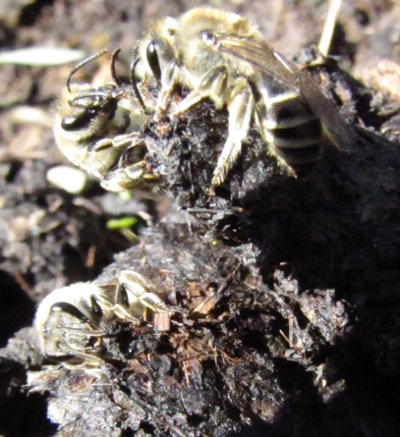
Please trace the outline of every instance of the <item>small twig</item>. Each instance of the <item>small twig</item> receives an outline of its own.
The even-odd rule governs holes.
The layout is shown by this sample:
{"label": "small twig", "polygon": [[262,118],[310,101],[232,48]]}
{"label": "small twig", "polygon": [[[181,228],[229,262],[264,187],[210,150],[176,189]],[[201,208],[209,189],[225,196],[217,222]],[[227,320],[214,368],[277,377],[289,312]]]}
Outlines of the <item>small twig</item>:
{"label": "small twig", "polygon": [[328,56],[332,41],[338,14],[341,6],[342,0],[330,0],[329,5],[328,11],[321,37],[318,46],[319,51],[324,57]]}

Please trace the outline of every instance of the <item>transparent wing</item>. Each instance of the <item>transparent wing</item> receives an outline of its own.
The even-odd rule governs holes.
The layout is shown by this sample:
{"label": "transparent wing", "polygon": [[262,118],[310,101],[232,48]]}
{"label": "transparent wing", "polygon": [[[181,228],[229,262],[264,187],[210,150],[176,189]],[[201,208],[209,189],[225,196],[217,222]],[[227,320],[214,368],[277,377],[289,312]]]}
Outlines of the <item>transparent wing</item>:
{"label": "transparent wing", "polygon": [[308,103],[315,114],[322,119],[324,127],[337,145],[347,145],[350,141],[350,136],[347,128],[336,109],[331,103],[323,94],[319,88],[312,80],[306,71],[298,69],[295,65],[278,52],[274,50],[264,42],[258,42],[233,35],[221,34],[207,32],[206,42],[211,42],[216,49],[224,53],[249,63],[262,74],[266,74],[272,76],[275,80],[291,89],[295,88],[299,93]]}

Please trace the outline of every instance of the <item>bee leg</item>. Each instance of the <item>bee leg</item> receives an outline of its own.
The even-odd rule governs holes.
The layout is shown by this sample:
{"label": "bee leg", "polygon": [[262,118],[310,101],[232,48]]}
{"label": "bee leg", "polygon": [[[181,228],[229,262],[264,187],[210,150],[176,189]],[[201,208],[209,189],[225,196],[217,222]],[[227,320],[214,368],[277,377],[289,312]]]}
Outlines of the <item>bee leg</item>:
{"label": "bee leg", "polygon": [[164,113],[167,109],[169,105],[175,87],[179,81],[179,74],[177,66],[174,64],[172,64],[163,71],[161,79],[161,90],[158,97],[157,102],[157,113],[159,114]]}
{"label": "bee leg", "polygon": [[237,80],[235,85],[232,91],[228,105],[229,115],[229,128],[228,137],[223,148],[222,152],[219,156],[217,166],[213,174],[212,185],[217,186],[223,183],[228,172],[232,167],[241,151],[242,143],[247,137],[253,112],[255,105],[254,97],[249,83],[243,78]]}
{"label": "bee leg", "polygon": [[118,192],[130,190],[143,183],[156,183],[159,179],[158,175],[153,173],[147,166],[146,162],[143,160],[132,164],[128,164],[124,167],[121,167],[111,171],[107,171],[101,181],[101,186],[107,190],[107,191]]}
{"label": "bee leg", "polygon": [[[147,288],[151,287],[151,286],[142,275],[132,270],[123,270],[119,275],[118,279],[120,284],[124,286],[128,290],[130,294],[137,297],[146,292]],[[116,302],[121,303],[123,296],[121,295],[116,295]]]}
{"label": "bee leg", "polygon": [[142,313],[141,315],[144,321],[155,321],[161,318],[166,315],[170,315],[172,313],[167,306],[155,293],[151,292],[146,292],[137,297],[142,309]]}
{"label": "bee leg", "polygon": [[133,309],[136,315],[139,308],[135,308],[138,302],[141,306],[140,296],[146,294],[147,282],[141,275],[133,271],[125,270],[118,276],[119,283],[116,289],[115,298],[114,313],[119,319],[130,322],[137,326],[140,322],[140,319],[133,314],[132,315]]}
{"label": "bee leg", "polygon": [[210,98],[214,103],[217,109],[223,108],[224,101],[223,97],[226,91],[228,74],[225,66],[218,66],[205,74],[202,78],[199,87],[191,92],[189,94],[186,98],[184,98],[174,110],[171,115],[173,117],[178,115],[186,111],[198,103],[205,98]]}
{"label": "bee leg", "polygon": [[140,184],[142,182],[148,180],[151,182],[157,179],[156,177],[152,178],[147,174],[146,169],[145,163],[146,162],[142,161],[131,165],[129,165],[125,168],[118,168],[111,171],[107,171],[102,180],[100,185],[108,191],[115,192],[119,192],[129,190]]}
{"label": "bee leg", "polygon": [[155,313],[168,310],[166,306],[160,298],[155,293],[147,291],[151,285],[139,274],[133,271],[126,270],[120,273],[119,281],[120,283],[116,290],[115,301],[116,303],[114,311],[116,315],[122,319],[131,320],[136,324],[138,324],[139,320],[131,314],[132,308],[138,303],[141,310],[142,317],[146,321],[148,320],[147,311],[148,309]]}
{"label": "bee leg", "polygon": [[113,148],[113,142],[112,140],[108,138],[104,138],[104,139],[97,141],[88,147],[88,151],[91,153],[97,153],[106,151],[108,154],[109,150]]}
{"label": "bee leg", "polygon": [[118,164],[105,172],[101,180],[101,184],[107,191],[119,192],[131,189],[143,182],[154,182],[159,178],[152,173],[144,159],[147,149],[142,143],[138,141],[137,133],[130,134],[120,135],[114,138],[113,143],[113,147],[118,150],[120,155],[118,160]]}
{"label": "bee leg", "polygon": [[119,156],[118,149],[115,148],[112,139],[106,138],[96,142],[87,149],[87,154],[89,155],[89,159],[84,160],[83,158],[81,162],[86,162],[86,165],[81,164],[80,166],[87,171],[97,177],[101,179],[103,175],[107,172],[109,168],[113,166],[116,162]]}
{"label": "bee leg", "polygon": [[70,145],[63,147],[63,154],[67,157],[69,161],[97,177],[101,177],[104,172],[113,165],[118,155],[117,151],[113,150],[112,141],[108,139],[99,140],[89,146],[87,146],[88,139],[91,135],[82,135],[77,144],[77,147]]}
{"label": "bee leg", "polygon": [[106,173],[100,183],[100,184],[105,190],[113,192],[119,192],[129,190],[135,187],[135,185],[139,184],[142,177],[141,172],[134,175],[132,180],[130,173],[129,176],[126,171],[122,169],[118,169]]}
{"label": "bee leg", "polygon": [[118,304],[117,303],[114,307],[114,313],[117,318],[124,322],[128,322],[136,326],[140,324],[140,319],[131,314],[129,310],[123,306]]}
{"label": "bee leg", "polygon": [[106,334],[104,331],[95,333],[90,331],[84,332],[74,331],[68,332],[68,328],[64,328],[67,329],[63,336],[63,342],[58,343],[56,350],[45,354],[50,358],[54,357],[57,361],[61,361],[64,366],[68,368],[92,366],[93,367],[99,367],[105,364],[101,358],[97,356],[98,349],[100,344],[90,346],[78,343],[77,342],[80,337],[83,340],[92,337],[100,337]]}
{"label": "bee leg", "polygon": [[111,302],[107,299],[102,296],[98,295],[92,295],[91,297],[91,301],[92,313],[97,316],[98,320],[103,319],[109,319],[112,317],[113,311],[113,306]]}
{"label": "bee leg", "polygon": [[78,368],[82,368],[89,373],[97,374],[100,368],[105,366],[105,361],[99,357],[93,354],[83,352],[76,350],[69,350],[67,349],[62,351],[67,355],[73,355],[73,357],[69,357],[65,360],[61,360],[62,365],[66,368],[71,370],[75,370]]}
{"label": "bee leg", "polygon": [[162,311],[165,311],[167,308],[163,301],[155,294],[151,292],[146,292],[139,297],[141,304],[155,313]]}
{"label": "bee leg", "polygon": [[135,131],[135,133],[116,135],[112,141],[112,143],[113,147],[118,149],[121,148],[124,150],[131,146],[135,147],[138,142],[138,135]]}
{"label": "bee leg", "polygon": [[141,321],[130,312],[130,306],[134,305],[137,301],[137,298],[135,296],[133,299],[129,296],[126,288],[124,284],[120,281],[116,288],[114,301],[116,302],[113,307],[113,312],[116,317],[123,321],[127,321],[137,326]]}
{"label": "bee leg", "polygon": [[138,273],[130,270],[126,270],[121,273],[119,279],[120,283],[123,284],[131,295],[136,297],[144,306],[146,306],[155,312],[159,311],[161,309],[165,310],[167,307],[157,294],[152,291],[147,291],[147,290],[155,288],[147,282],[145,278]]}

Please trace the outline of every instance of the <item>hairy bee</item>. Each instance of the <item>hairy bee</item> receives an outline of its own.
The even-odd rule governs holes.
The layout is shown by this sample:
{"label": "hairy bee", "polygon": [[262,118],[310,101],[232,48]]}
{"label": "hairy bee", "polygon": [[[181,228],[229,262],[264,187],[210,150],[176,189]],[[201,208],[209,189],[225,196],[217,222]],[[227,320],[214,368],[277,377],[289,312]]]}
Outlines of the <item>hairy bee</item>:
{"label": "hairy bee", "polygon": [[145,70],[145,79],[157,81],[160,85],[157,106],[158,113],[165,112],[178,85],[188,88],[191,92],[170,112],[170,116],[177,116],[207,97],[212,100],[217,109],[226,105],[229,112],[229,132],[213,175],[212,184],[216,186],[222,184],[241,151],[242,144],[248,135],[252,121],[259,130],[271,153],[293,174],[302,173],[319,158],[324,137],[338,146],[349,142],[349,135],[338,113],[307,74],[266,44],[259,30],[254,24],[238,15],[210,8],[196,8],[175,19],[169,17],[155,23],[138,46],[136,53]]}
{"label": "hairy bee", "polygon": [[146,165],[143,159],[146,149],[140,138],[139,132],[149,117],[143,110],[143,106],[129,90],[127,86],[123,86],[118,79],[115,72],[115,64],[119,50],[113,53],[111,64],[113,82],[108,82],[104,86],[94,87],[88,84],[70,84],[72,75],[83,66],[107,52],[104,50],[86,59],[75,67],[68,78],[67,85],[62,94],[59,104],[59,108],[55,120],[54,132],[57,145],[68,160],[101,180],[101,185],[111,191],[118,191],[130,189],[142,182],[155,182],[157,178]]}
{"label": "hairy bee", "polygon": [[[92,283],[78,283],[55,290],[47,296],[39,305],[35,319],[35,324],[39,337],[41,350],[43,355],[64,363],[68,366],[83,364],[88,368],[96,368],[104,362],[100,357],[101,349],[101,339],[108,333],[106,325],[108,321],[117,320],[137,325],[142,321],[156,320],[156,315],[170,313],[167,307],[155,293],[152,284],[139,274],[128,269],[119,274],[117,283],[108,283],[104,285],[99,285]],[[166,324],[158,330],[168,330],[170,326]]]}

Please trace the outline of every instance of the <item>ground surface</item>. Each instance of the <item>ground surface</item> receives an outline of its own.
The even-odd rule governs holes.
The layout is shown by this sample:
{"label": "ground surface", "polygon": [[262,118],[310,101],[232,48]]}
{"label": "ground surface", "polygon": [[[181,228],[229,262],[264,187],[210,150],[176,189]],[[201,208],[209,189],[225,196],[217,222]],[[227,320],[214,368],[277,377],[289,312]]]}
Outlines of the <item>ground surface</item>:
{"label": "ground surface", "polygon": [[[355,138],[346,153],[327,152],[310,180],[299,182],[278,177],[254,191],[249,189],[255,171],[248,164],[261,147],[254,133],[254,151],[243,157],[230,182],[212,201],[201,188],[217,152],[200,153],[189,140],[200,136],[211,110],[206,104],[190,114],[189,128],[181,125],[165,141],[179,141],[192,147],[190,152],[196,161],[194,182],[168,179],[164,188],[183,208],[196,208],[189,221],[196,236],[189,235],[185,222],[164,196],[147,192],[135,193],[130,201],[103,191],[94,180],[78,195],[69,195],[46,181],[47,170],[65,161],[55,147],[51,129],[54,106],[71,66],[49,68],[0,65],[0,294],[1,377],[0,382],[0,435],[54,436],[58,429],[46,417],[63,424],[59,435],[181,435],[335,435],[395,436],[399,428],[400,292],[400,154],[398,150],[400,133],[400,6],[391,1],[360,1],[344,2],[332,52],[342,57],[341,64],[360,84],[333,67],[322,70],[327,92],[334,96]],[[167,303],[183,310],[168,336],[161,337],[125,331],[118,349],[107,343],[108,355],[136,371],[107,368],[102,385],[93,383],[90,377],[56,368],[38,380],[35,393],[27,395],[26,372],[42,369],[31,325],[36,303],[55,288],[78,281],[92,280],[113,261],[113,255],[134,246],[102,274],[109,277],[130,265],[156,281]],[[188,1],[25,1],[4,1],[0,6],[0,43],[3,51],[30,46],[78,47],[89,54],[103,48],[122,47],[121,70],[146,25],[151,19],[177,14],[204,2]],[[241,13],[259,24],[268,42],[288,56],[299,55],[303,46],[318,40],[326,12],[325,1],[209,2],[214,6]],[[140,245],[132,232],[110,230],[109,220],[128,216],[138,218],[131,231],[142,234]],[[107,60],[86,68],[82,80],[104,82],[108,72]],[[211,291],[219,290],[217,302],[198,317],[192,313]],[[207,130],[207,135],[222,136],[227,114],[214,116],[216,131]],[[21,105],[42,110],[39,120],[21,114]],[[209,213],[232,205],[246,214]],[[151,125],[145,134],[152,142],[158,135]],[[76,406],[69,416],[62,415],[64,404]],[[96,412],[87,407],[94,399],[100,407]],[[182,166],[182,177],[193,174]],[[140,231],[152,222],[157,228]],[[144,393],[141,386],[154,387]],[[249,175],[242,185],[241,174]],[[370,127],[364,132],[354,126]],[[215,245],[215,236],[223,240]]]}

